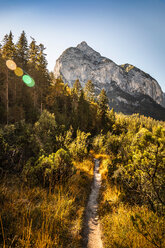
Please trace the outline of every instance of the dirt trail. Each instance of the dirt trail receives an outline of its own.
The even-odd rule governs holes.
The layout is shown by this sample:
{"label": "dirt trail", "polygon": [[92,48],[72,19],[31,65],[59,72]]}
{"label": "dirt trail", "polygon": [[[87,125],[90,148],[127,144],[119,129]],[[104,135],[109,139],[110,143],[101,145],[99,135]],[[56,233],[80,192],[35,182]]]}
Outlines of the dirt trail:
{"label": "dirt trail", "polygon": [[91,191],[87,205],[85,215],[83,235],[83,248],[103,248],[103,246],[101,238],[100,224],[99,222],[97,210],[98,210],[98,203],[97,201],[99,193],[99,190],[101,186],[101,176],[99,172],[99,161],[95,159],[94,178],[92,186]]}

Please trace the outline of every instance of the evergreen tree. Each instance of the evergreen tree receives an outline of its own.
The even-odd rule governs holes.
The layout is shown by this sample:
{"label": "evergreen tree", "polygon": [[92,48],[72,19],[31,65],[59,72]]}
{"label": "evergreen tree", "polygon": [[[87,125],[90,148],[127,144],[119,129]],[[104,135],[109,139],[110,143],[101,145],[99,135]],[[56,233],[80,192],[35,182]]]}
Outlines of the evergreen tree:
{"label": "evergreen tree", "polygon": [[4,123],[4,121],[6,117],[5,114],[6,116],[6,109],[5,111],[6,105],[6,67],[4,59],[2,58],[1,51],[0,52],[0,123]]}
{"label": "evergreen tree", "polygon": [[50,83],[50,77],[47,68],[47,63],[48,65],[46,58],[46,54],[44,52],[45,48],[46,49],[43,44],[40,44],[38,47],[37,62],[36,69],[37,67],[38,74],[37,78],[38,84],[38,89],[40,105],[40,110],[42,113],[43,107],[43,103],[45,98],[45,94]]}
{"label": "evergreen tree", "polygon": [[22,69],[26,69],[26,67],[28,60],[28,43],[25,32],[23,31],[20,36],[16,45],[16,49],[17,57],[18,64],[19,64],[24,68]]}
{"label": "evergreen tree", "polygon": [[76,120],[76,116],[78,105],[78,101],[81,94],[82,87],[78,79],[77,79],[73,85],[73,87],[71,91],[72,105],[72,116],[75,124]]}
{"label": "evergreen tree", "polygon": [[[13,92],[12,105],[10,109],[11,109],[12,115],[12,121],[14,122],[24,118],[25,116],[24,110],[24,106],[28,105],[28,99],[30,99],[30,92],[28,92],[27,86],[25,86],[22,82],[21,78],[14,76],[12,80],[13,80],[13,86],[12,84]],[[16,49],[15,61],[18,67],[19,65],[23,70],[27,71],[28,53],[28,44],[25,32],[23,31],[21,34],[15,47]]]}
{"label": "evergreen tree", "polygon": [[[13,35],[11,31],[10,31],[9,35],[6,34],[3,40],[3,45],[1,49],[2,58],[6,60],[10,59],[14,59],[15,55],[15,46],[13,42]],[[9,119],[9,76],[10,76],[7,67],[6,69],[6,80],[5,89],[6,93],[5,91],[6,111],[6,122],[8,125]]]}
{"label": "evergreen tree", "polygon": [[89,104],[85,99],[83,90],[82,89],[81,93],[78,103],[77,114],[77,118],[78,128],[82,131],[88,131],[89,123]]}
{"label": "evergreen tree", "polygon": [[33,70],[36,66],[37,62],[37,58],[39,50],[39,49],[34,38],[30,37],[32,38],[32,41],[29,46],[28,55],[28,63],[31,68],[32,69],[33,67]]}
{"label": "evergreen tree", "polygon": [[72,109],[71,94],[70,89],[67,84],[64,84],[63,80],[62,82],[62,78],[57,78],[55,81],[55,83],[48,87],[48,93],[46,97],[47,108],[52,112],[54,112],[57,117],[59,123],[62,124],[63,124],[69,127],[70,125],[70,119],[72,118],[71,113],[72,113]]}
{"label": "evergreen tree", "polygon": [[2,49],[2,56],[5,60],[10,59],[14,59],[16,50],[15,47],[14,43],[13,42],[13,35],[11,31],[10,31],[9,35],[6,34],[3,40],[3,45],[1,49]]}
{"label": "evergreen tree", "polygon": [[95,101],[95,92],[94,85],[90,79],[85,85],[84,89],[85,95],[86,100],[91,101],[89,102]]}
{"label": "evergreen tree", "polygon": [[49,74],[50,80],[52,85],[55,81],[55,77],[53,71],[50,71]]}
{"label": "evergreen tree", "polygon": [[109,110],[108,103],[108,98],[104,89],[102,89],[98,97],[98,106],[97,115],[98,123],[98,127],[99,131],[101,129],[105,130],[107,129],[108,119],[108,108]]}
{"label": "evergreen tree", "polygon": [[79,97],[81,93],[82,87],[80,82],[78,78],[73,85],[73,90],[77,95]]}
{"label": "evergreen tree", "polygon": [[37,60],[39,49],[36,43],[36,41],[35,39],[31,37],[32,40],[29,46],[28,53],[28,71],[29,73],[35,81],[35,87],[31,90],[33,106],[36,112],[40,107],[39,105],[38,107],[38,94],[37,94],[38,74],[36,67],[37,67]]}

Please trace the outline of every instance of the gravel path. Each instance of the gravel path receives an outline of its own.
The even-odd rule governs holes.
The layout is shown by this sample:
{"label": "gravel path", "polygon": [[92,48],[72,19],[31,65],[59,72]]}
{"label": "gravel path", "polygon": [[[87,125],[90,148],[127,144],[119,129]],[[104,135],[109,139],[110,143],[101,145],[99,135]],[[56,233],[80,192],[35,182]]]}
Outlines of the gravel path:
{"label": "gravel path", "polygon": [[95,160],[94,177],[93,183],[92,186],[91,191],[87,205],[85,215],[83,235],[83,248],[103,248],[101,237],[100,225],[97,212],[98,208],[98,203],[97,201],[99,193],[99,190],[101,186],[101,176],[99,172],[99,160]]}

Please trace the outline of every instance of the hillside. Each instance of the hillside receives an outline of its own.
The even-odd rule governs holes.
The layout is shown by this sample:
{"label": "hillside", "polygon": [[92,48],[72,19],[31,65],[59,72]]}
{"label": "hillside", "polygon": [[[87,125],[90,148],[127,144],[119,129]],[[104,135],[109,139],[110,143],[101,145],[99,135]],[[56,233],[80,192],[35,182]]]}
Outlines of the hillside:
{"label": "hillside", "polygon": [[[49,248],[70,248],[93,247],[96,242],[98,247],[113,248],[164,248],[165,244],[165,196],[164,192],[165,178],[164,162],[165,152],[165,122],[139,114],[127,115],[117,113],[110,107],[105,89],[96,95],[93,81],[87,81],[83,88],[77,79],[71,88],[60,78],[56,79],[47,71],[47,63],[43,44],[38,44],[34,40],[28,45],[25,32],[22,33],[16,46],[13,42],[13,37],[11,31],[0,50],[0,99],[1,103],[0,114],[0,247]],[[155,107],[155,112],[158,105],[151,97],[137,94],[132,97],[131,101],[142,101],[146,109],[141,111],[146,111],[147,107],[146,100]],[[115,92],[122,91],[114,82]],[[121,96],[116,93],[116,98]],[[21,72],[21,77],[17,72]]]}

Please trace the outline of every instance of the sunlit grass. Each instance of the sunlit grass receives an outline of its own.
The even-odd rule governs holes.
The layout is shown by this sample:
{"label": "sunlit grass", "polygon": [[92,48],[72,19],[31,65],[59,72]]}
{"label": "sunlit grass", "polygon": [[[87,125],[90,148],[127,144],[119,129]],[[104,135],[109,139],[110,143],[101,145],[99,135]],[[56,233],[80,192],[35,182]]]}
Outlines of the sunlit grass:
{"label": "sunlit grass", "polygon": [[[155,245],[150,242],[155,237],[158,241],[158,243],[162,242],[162,245],[157,247],[161,247],[163,248],[165,244],[165,241],[163,237],[163,233],[162,226],[159,221],[159,217],[157,217],[150,211],[147,209],[148,208],[135,206],[131,208],[129,206],[125,206],[121,204],[117,205],[119,206],[112,206],[107,212],[101,219],[101,222],[104,236],[104,240],[105,248],[116,247],[131,247],[135,248],[148,247],[156,247]],[[135,228],[131,220],[131,216],[137,215],[136,214],[140,215],[146,223],[147,222],[148,222],[147,229],[148,230],[151,237],[149,242],[142,234],[140,234]],[[152,222],[152,219],[155,219],[156,217],[156,222]]]}
{"label": "sunlit grass", "polygon": [[[100,201],[99,212],[102,230],[103,240],[104,244],[104,248],[153,248],[157,247],[161,248],[165,247],[165,239],[164,235],[165,229],[165,221],[163,217],[159,217],[151,211],[145,206],[139,206],[135,205],[131,206],[128,204],[122,202],[120,197],[122,193],[117,187],[110,184],[105,177],[103,181],[101,190],[100,195]],[[131,221],[132,215],[135,219],[137,215],[142,221],[138,223],[138,229],[135,222],[134,224],[132,220]],[[105,161],[103,159],[102,162],[101,167],[104,167],[106,163],[106,158]]]}
{"label": "sunlit grass", "polygon": [[81,248],[81,233],[84,211],[89,193],[92,178],[93,168],[93,161],[88,159],[81,163],[75,162],[74,163],[76,170],[74,174],[70,177],[65,185],[56,185],[52,193],[49,189],[45,189],[41,187],[33,187],[31,188],[18,178],[13,176],[8,177],[8,180],[4,179],[0,185],[0,214],[1,218],[0,231],[0,244],[4,245],[1,247],[23,247],[28,248],[30,247],[39,248],[70,247]]}
{"label": "sunlit grass", "polygon": [[104,159],[109,158],[109,155],[108,155],[101,153],[95,153],[94,150],[90,150],[90,154],[96,159]]}

